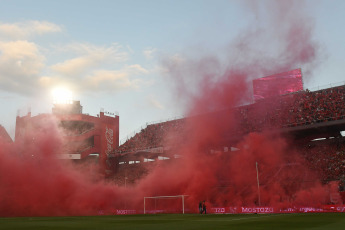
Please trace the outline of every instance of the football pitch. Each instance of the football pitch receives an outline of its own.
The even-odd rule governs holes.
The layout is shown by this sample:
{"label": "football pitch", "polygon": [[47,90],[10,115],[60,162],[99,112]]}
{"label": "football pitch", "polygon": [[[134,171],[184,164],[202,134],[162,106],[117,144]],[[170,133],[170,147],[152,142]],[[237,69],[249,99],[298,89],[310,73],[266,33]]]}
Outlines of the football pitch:
{"label": "football pitch", "polygon": [[345,229],[345,213],[307,213],[305,214],[248,214],[244,215],[236,214],[209,214],[205,215],[189,214],[170,214],[148,215],[106,216],[61,217],[31,217],[9,218],[0,218],[0,229],[36,229],[34,230],[47,229],[52,230],[57,229],[108,230],[131,229],[149,230],[162,229],[166,230],[171,229],[176,229],[180,230],[187,229],[241,229],[245,230],[256,229],[339,229]]}

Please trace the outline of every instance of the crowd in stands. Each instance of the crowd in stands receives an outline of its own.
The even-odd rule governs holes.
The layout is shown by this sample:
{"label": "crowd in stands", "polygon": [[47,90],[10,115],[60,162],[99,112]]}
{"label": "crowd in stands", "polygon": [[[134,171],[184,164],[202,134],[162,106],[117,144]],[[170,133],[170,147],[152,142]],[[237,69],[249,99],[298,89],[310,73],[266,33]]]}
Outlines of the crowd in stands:
{"label": "crowd in stands", "polygon": [[339,180],[344,181],[345,171],[345,138],[340,137],[336,138],[310,142],[304,146],[301,152],[307,161],[310,168],[318,172],[324,182]]}
{"label": "crowd in stands", "polygon": [[[319,124],[325,122],[344,119],[345,115],[345,86],[341,86],[312,92],[308,90],[293,93],[272,98],[268,98],[257,101],[253,104],[237,107],[232,109],[237,125],[235,130],[228,131],[241,135],[252,132],[256,132],[274,128],[286,128],[298,126]],[[335,180],[345,181],[345,139],[339,136],[332,139],[328,139],[323,141],[308,142],[303,148],[303,154],[312,169],[318,171],[324,182]],[[166,145],[171,134],[182,134],[186,126],[186,119],[179,119],[170,121],[149,125],[127,141],[117,149],[118,153],[149,149]]]}
{"label": "crowd in stands", "polygon": [[143,129],[138,133],[137,133],[117,149],[117,152],[120,153],[139,150],[143,150],[162,146],[164,142],[168,142],[169,135],[166,134],[171,134],[181,132],[183,129],[184,119],[175,120],[167,121],[162,123],[152,124],[148,125],[145,129]]}
{"label": "crowd in stands", "polygon": [[[308,90],[270,98],[263,99],[259,100],[252,104],[238,107],[232,109],[237,124],[236,129],[229,130],[229,133],[242,134],[261,131],[265,129],[290,127],[314,124],[329,121],[341,119],[345,118],[345,86],[341,86],[312,92]],[[141,150],[162,146],[166,143],[168,136],[172,133],[183,133],[185,126],[185,119],[179,119],[160,123],[149,125],[127,141],[117,149],[118,153]]]}
{"label": "crowd in stands", "polygon": [[130,186],[134,184],[143,177],[147,175],[150,171],[150,167],[147,165],[137,164],[133,165],[127,164],[123,164],[118,170],[117,168],[117,173],[113,174],[112,174],[111,178],[107,178],[110,180],[120,186]]}
{"label": "crowd in stands", "polygon": [[313,124],[318,123],[335,120],[342,119],[345,117],[345,105],[344,101],[345,97],[345,86],[338,86],[340,87],[331,88],[313,92],[307,90],[276,97],[260,100],[253,104],[237,108],[238,118],[241,124],[241,129],[237,131],[247,133],[257,131],[261,131],[268,128],[279,128]]}

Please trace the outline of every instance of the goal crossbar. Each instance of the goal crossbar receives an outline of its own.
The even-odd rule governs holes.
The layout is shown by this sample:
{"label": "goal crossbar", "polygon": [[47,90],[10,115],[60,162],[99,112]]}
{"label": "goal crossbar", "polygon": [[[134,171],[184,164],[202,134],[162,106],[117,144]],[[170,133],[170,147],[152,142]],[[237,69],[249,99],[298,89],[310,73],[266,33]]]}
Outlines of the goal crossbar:
{"label": "goal crossbar", "polygon": [[159,198],[166,199],[181,198],[182,198],[182,208],[183,214],[185,213],[184,204],[184,200],[186,196],[190,196],[188,195],[177,195],[173,196],[160,196],[148,197],[144,197],[144,214],[146,214],[146,199],[161,199]]}

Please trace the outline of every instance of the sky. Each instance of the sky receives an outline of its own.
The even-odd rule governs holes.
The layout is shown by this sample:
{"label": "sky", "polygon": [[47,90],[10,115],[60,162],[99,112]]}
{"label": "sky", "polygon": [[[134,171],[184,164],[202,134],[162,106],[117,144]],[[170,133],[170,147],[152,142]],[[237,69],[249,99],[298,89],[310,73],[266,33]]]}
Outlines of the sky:
{"label": "sky", "polygon": [[[171,68],[167,68],[167,63],[178,62],[185,60],[216,60],[222,70],[244,58],[234,46],[243,34],[260,29],[268,32],[265,38],[253,36],[250,39],[251,51],[264,56],[274,55],[278,44],[270,41],[277,39],[272,24],[266,17],[266,13],[274,9],[270,8],[270,0],[257,1],[253,0],[184,0],[129,0],[125,1],[111,0],[85,1],[69,0],[50,1],[42,0],[0,0],[0,102],[2,106],[0,113],[0,123],[14,139],[15,121],[17,115],[24,116],[30,110],[33,116],[43,113],[51,113],[53,100],[51,91],[57,87],[65,87],[72,92],[74,100],[80,100],[83,107],[83,112],[95,116],[103,109],[107,112],[116,113],[120,115],[120,141],[143,127],[148,123],[168,120],[184,116],[186,109],[186,102],[179,96],[172,79]],[[305,88],[312,89],[345,82],[345,32],[343,24],[345,20],[345,0],[309,0],[304,1],[287,1],[298,5],[305,14],[311,29],[312,39],[318,47],[317,59],[309,66],[295,66],[302,69]],[[193,80],[189,72],[181,72],[181,78],[187,82],[192,79],[190,85],[193,89]],[[284,20],[273,23],[284,26]],[[258,71],[256,78],[265,77]],[[218,70],[208,70],[217,76]]]}

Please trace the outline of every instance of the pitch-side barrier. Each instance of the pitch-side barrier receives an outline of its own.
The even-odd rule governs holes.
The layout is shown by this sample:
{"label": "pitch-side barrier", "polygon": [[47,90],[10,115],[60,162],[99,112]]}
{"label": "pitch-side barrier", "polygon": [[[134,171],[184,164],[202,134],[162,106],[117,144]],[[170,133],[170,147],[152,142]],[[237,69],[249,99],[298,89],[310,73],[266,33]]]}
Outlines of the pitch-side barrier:
{"label": "pitch-side barrier", "polygon": [[[300,207],[287,207],[283,208],[266,206],[268,207],[247,206],[233,207],[213,207],[207,208],[207,213],[210,214],[262,214],[285,213],[330,213],[334,212],[339,213],[345,213],[345,205],[321,205],[323,206],[313,207],[302,206]],[[126,209],[114,209],[107,211],[100,211],[98,215],[127,215],[144,214],[144,210]],[[169,213],[163,210],[149,210],[151,211],[146,210],[146,214],[150,214]],[[186,213],[199,213],[197,208],[194,210],[186,210]],[[177,211],[173,213],[181,213],[180,210],[175,210]]]}

